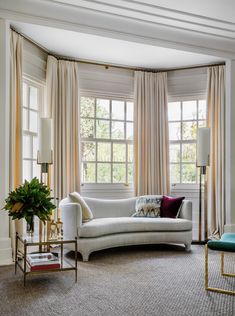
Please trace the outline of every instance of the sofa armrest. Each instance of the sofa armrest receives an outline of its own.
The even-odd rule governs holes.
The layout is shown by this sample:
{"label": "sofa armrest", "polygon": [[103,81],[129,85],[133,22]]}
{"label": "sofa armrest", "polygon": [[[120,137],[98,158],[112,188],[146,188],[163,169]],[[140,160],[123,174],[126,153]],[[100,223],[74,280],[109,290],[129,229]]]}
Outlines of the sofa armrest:
{"label": "sofa armrest", "polygon": [[179,218],[181,218],[185,219],[193,221],[192,220],[192,201],[187,200],[183,200],[182,203],[179,215]]}
{"label": "sofa armrest", "polygon": [[64,235],[65,237],[70,239],[71,237],[73,240],[76,235],[78,237],[80,232],[80,228],[82,224],[82,212],[80,204],[76,203],[66,203],[68,204],[64,204],[60,205],[61,215],[61,219],[63,223],[63,229]]}

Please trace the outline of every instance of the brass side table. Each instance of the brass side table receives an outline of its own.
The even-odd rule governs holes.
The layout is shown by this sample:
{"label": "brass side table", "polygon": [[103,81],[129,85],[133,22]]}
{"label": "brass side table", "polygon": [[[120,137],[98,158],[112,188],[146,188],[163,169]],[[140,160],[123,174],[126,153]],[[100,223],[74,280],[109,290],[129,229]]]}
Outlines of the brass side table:
{"label": "brass side table", "polygon": [[[16,238],[15,261],[15,275],[17,271],[17,265],[23,273],[24,277],[24,287],[26,283],[26,276],[28,275],[55,272],[65,271],[69,271],[74,270],[75,272],[75,282],[77,282],[77,236],[73,239],[68,239],[64,238],[61,240],[51,240],[43,242],[39,240],[39,236],[34,236],[30,237],[26,236],[21,236],[16,233]],[[30,253],[27,248],[32,247],[39,246],[39,249],[42,249],[44,245],[46,248],[50,248],[53,245],[60,245],[60,268],[58,268],[43,270],[31,271],[30,268],[27,264],[26,258],[28,253]],[[75,259],[75,265],[71,264],[64,256],[64,245],[74,243]],[[21,259],[18,255],[18,246],[20,242],[23,246],[23,253]],[[40,251],[36,252],[40,254]]]}

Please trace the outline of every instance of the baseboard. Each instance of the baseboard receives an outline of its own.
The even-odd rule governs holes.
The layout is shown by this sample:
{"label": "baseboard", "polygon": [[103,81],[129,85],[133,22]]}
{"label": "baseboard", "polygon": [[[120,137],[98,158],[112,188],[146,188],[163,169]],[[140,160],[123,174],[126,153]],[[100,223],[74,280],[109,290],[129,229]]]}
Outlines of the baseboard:
{"label": "baseboard", "polygon": [[11,243],[11,239],[9,238],[0,238],[0,266],[3,265],[9,265],[13,263],[12,252]]}
{"label": "baseboard", "polygon": [[224,227],[224,232],[227,233],[235,233],[235,224],[230,224],[229,226],[227,223]]}

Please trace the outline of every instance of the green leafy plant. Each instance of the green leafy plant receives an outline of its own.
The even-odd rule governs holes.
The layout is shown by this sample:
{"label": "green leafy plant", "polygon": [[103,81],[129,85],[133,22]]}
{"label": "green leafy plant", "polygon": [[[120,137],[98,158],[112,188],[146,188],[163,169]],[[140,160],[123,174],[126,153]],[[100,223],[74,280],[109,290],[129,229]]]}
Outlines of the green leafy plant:
{"label": "green leafy plant", "polygon": [[53,199],[50,195],[50,190],[47,186],[42,183],[35,177],[30,182],[26,181],[18,187],[13,191],[9,193],[9,196],[5,200],[4,210],[8,211],[8,215],[12,217],[13,220],[18,219],[25,218],[26,222],[31,224],[33,216],[37,216],[39,219],[45,223],[45,221],[50,219],[50,215],[52,214],[52,210],[57,207],[50,201]]}

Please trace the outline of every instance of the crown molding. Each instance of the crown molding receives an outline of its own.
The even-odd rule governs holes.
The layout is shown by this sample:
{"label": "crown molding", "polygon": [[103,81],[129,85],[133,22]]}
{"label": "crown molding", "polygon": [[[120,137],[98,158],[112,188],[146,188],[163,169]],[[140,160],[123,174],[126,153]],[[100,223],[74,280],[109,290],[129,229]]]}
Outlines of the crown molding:
{"label": "crown molding", "polygon": [[114,3],[106,1],[88,0],[46,0],[48,2],[52,2],[58,5],[78,10],[84,8],[97,13],[107,14],[111,16],[126,17],[133,20],[133,21],[159,25],[180,30],[186,30],[202,34],[219,37],[227,39],[235,39],[235,23],[230,22],[223,20],[184,12],[184,11],[170,9],[151,4],[138,1],[131,1],[119,0]]}
{"label": "crown molding", "polygon": [[[21,0],[8,2],[0,0],[0,17],[14,21],[43,25],[53,27],[85,33],[152,45],[176,49],[217,56],[230,59],[235,58],[235,24],[230,22],[189,14],[180,11],[172,10],[157,6],[144,4],[144,11],[139,12],[143,5],[138,1],[127,1],[123,0],[115,1],[115,4],[111,4],[106,1],[77,0],[76,5],[60,0],[51,0],[37,1]],[[133,3],[137,5],[133,8],[129,7]],[[76,3],[72,0],[68,1]]]}

